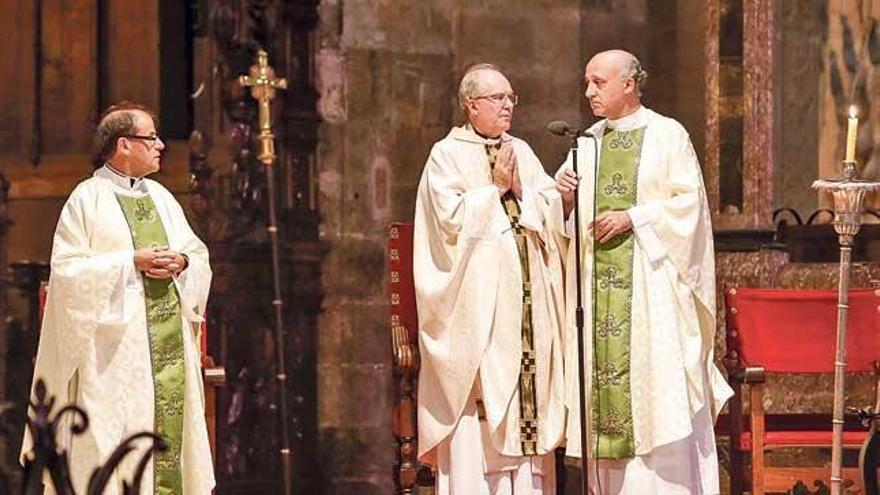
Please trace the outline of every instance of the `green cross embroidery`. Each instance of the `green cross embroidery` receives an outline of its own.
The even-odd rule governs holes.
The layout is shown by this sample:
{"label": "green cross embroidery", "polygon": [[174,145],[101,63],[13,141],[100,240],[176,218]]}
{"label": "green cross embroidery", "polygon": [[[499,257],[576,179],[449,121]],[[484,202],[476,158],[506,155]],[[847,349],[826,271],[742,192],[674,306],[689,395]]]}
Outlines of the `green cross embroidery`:
{"label": "green cross embroidery", "polygon": [[621,385],[625,376],[621,371],[614,363],[609,362],[596,371],[596,380],[598,385],[602,387],[617,386]]}
{"label": "green cross embroidery", "polygon": [[611,138],[609,145],[611,150],[617,151],[618,150],[628,151],[631,150],[635,143],[634,142],[630,135],[631,131],[615,131],[614,135]]}
{"label": "green cross embroidery", "polygon": [[600,321],[597,326],[597,336],[604,338],[608,338],[609,336],[618,337],[620,336],[623,330],[623,326],[622,322],[619,322],[614,314],[608,313],[603,320]]}
{"label": "green cross embroidery", "polygon": [[[635,243],[632,233],[615,237],[613,241],[595,245],[594,271],[596,278],[593,291],[596,307],[593,322],[594,359],[591,415],[596,433],[593,438],[596,457],[604,459],[617,459],[630,458],[635,455],[631,392],[629,383],[631,369],[632,295],[633,259]],[[638,167],[644,133],[643,128],[630,131],[607,129],[603,137],[597,179],[596,211],[600,213],[610,211],[625,211],[636,204]]]}
{"label": "green cross embroidery", "polygon": [[162,300],[157,304],[153,305],[150,310],[149,318],[152,320],[165,320],[174,313],[176,308],[167,300]]}
{"label": "green cross embroidery", "polygon": [[[155,431],[167,442],[168,450],[154,456],[154,495],[182,495],[182,481],[180,461],[183,441],[185,367],[183,329],[179,295],[172,279],[156,279],[143,276],[147,322],[154,387],[154,413]],[[149,195],[138,197],[117,194],[117,199],[128,223],[135,249],[169,244],[167,234],[157,214],[156,206]]]}
{"label": "green cross embroidery", "polygon": [[136,199],[135,202],[136,206],[134,212],[135,219],[139,222],[152,222],[154,219],[153,212],[149,209],[147,207],[143,199]]}
{"label": "green cross embroidery", "polygon": [[625,289],[629,288],[627,281],[619,275],[618,269],[614,267],[607,267],[599,279],[599,288],[604,290],[615,289]]}
{"label": "green cross embroidery", "polygon": [[604,189],[606,195],[611,196],[623,196],[627,193],[628,189],[627,185],[623,183],[623,177],[621,173],[616,173],[612,175],[612,180],[611,184],[606,185]]}
{"label": "green cross embroidery", "polygon": [[598,423],[597,429],[601,435],[618,436],[623,436],[628,434],[632,428],[632,416],[628,414],[624,414],[612,408],[606,415],[604,415]]}

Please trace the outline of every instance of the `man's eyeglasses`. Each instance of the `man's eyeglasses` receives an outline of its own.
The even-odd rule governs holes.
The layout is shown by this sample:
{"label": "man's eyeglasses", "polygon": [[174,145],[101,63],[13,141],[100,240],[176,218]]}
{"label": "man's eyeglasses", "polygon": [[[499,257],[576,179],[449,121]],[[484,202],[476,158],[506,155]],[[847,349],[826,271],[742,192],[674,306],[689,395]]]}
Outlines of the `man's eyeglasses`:
{"label": "man's eyeglasses", "polygon": [[513,106],[517,105],[519,100],[518,95],[514,93],[506,94],[499,93],[497,94],[488,95],[473,97],[473,99],[487,99],[496,104],[503,105],[506,100],[510,101]]}
{"label": "man's eyeglasses", "polygon": [[151,145],[155,145],[156,142],[161,140],[160,136],[156,135],[143,135],[128,134],[126,135],[120,136],[131,139],[137,139],[147,141]]}

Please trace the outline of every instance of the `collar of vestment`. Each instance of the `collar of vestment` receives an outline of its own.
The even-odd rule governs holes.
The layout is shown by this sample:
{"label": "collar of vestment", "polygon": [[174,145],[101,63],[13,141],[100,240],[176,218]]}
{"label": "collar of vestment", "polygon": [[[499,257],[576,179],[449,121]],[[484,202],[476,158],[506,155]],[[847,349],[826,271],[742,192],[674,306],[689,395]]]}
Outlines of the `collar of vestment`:
{"label": "collar of vestment", "polygon": [[455,127],[450,131],[449,136],[457,140],[478,144],[487,145],[492,145],[512,140],[512,136],[505,132],[498,138],[486,138],[476,133],[470,123],[469,123],[459,127]]}
{"label": "collar of vestment", "polygon": [[122,172],[117,170],[108,164],[106,164],[94,172],[93,176],[107,180],[125,191],[134,192],[149,193],[145,181],[141,178],[132,177],[127,175]]}
{"label": "collar of vestment", "polygon": [[626,131],[643,127],[648,124],[652,112],[645,107],[640,105],[638,109],[632,113],[619,119],[607,119],[606,124],[608,128],[622,131]]}

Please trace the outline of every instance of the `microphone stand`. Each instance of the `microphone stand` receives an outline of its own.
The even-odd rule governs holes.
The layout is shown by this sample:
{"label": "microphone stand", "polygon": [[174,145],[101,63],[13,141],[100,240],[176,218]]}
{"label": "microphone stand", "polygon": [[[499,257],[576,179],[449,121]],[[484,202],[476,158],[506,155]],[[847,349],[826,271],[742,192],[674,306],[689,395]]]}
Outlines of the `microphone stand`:
{"label": "microphone stand", "polygon": [[[582,483],[582,495],[589,495],[589,490],[587,428],[586,413],[584,405],[586,397],[586,387],[584,363],[585,352],[584,347],[584,317],[582,300],[581,233],[579,202],[579,194],[580,182],[574,190],[574,205],[575,265],[576,277],[575,281],[577,302],[575,311],[578,346],[578,374],[580,402],[579,407]],[[578,178],[578,142],[579,132],[575,132],[572,137],[571,151],[573,172]]]}

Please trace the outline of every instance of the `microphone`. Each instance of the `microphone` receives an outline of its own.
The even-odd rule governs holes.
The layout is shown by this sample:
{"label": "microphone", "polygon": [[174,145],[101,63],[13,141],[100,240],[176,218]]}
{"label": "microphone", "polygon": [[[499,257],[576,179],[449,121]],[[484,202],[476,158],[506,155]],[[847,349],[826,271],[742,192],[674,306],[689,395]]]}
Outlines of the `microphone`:
{"label": "microphone", "polygon": [[579,129],[570,125],[564,121],[559,120],[550,122],[547,126],[547,129],[550,133],[558,136],[571,137],[593,137],[593,135],[585,129]]}

